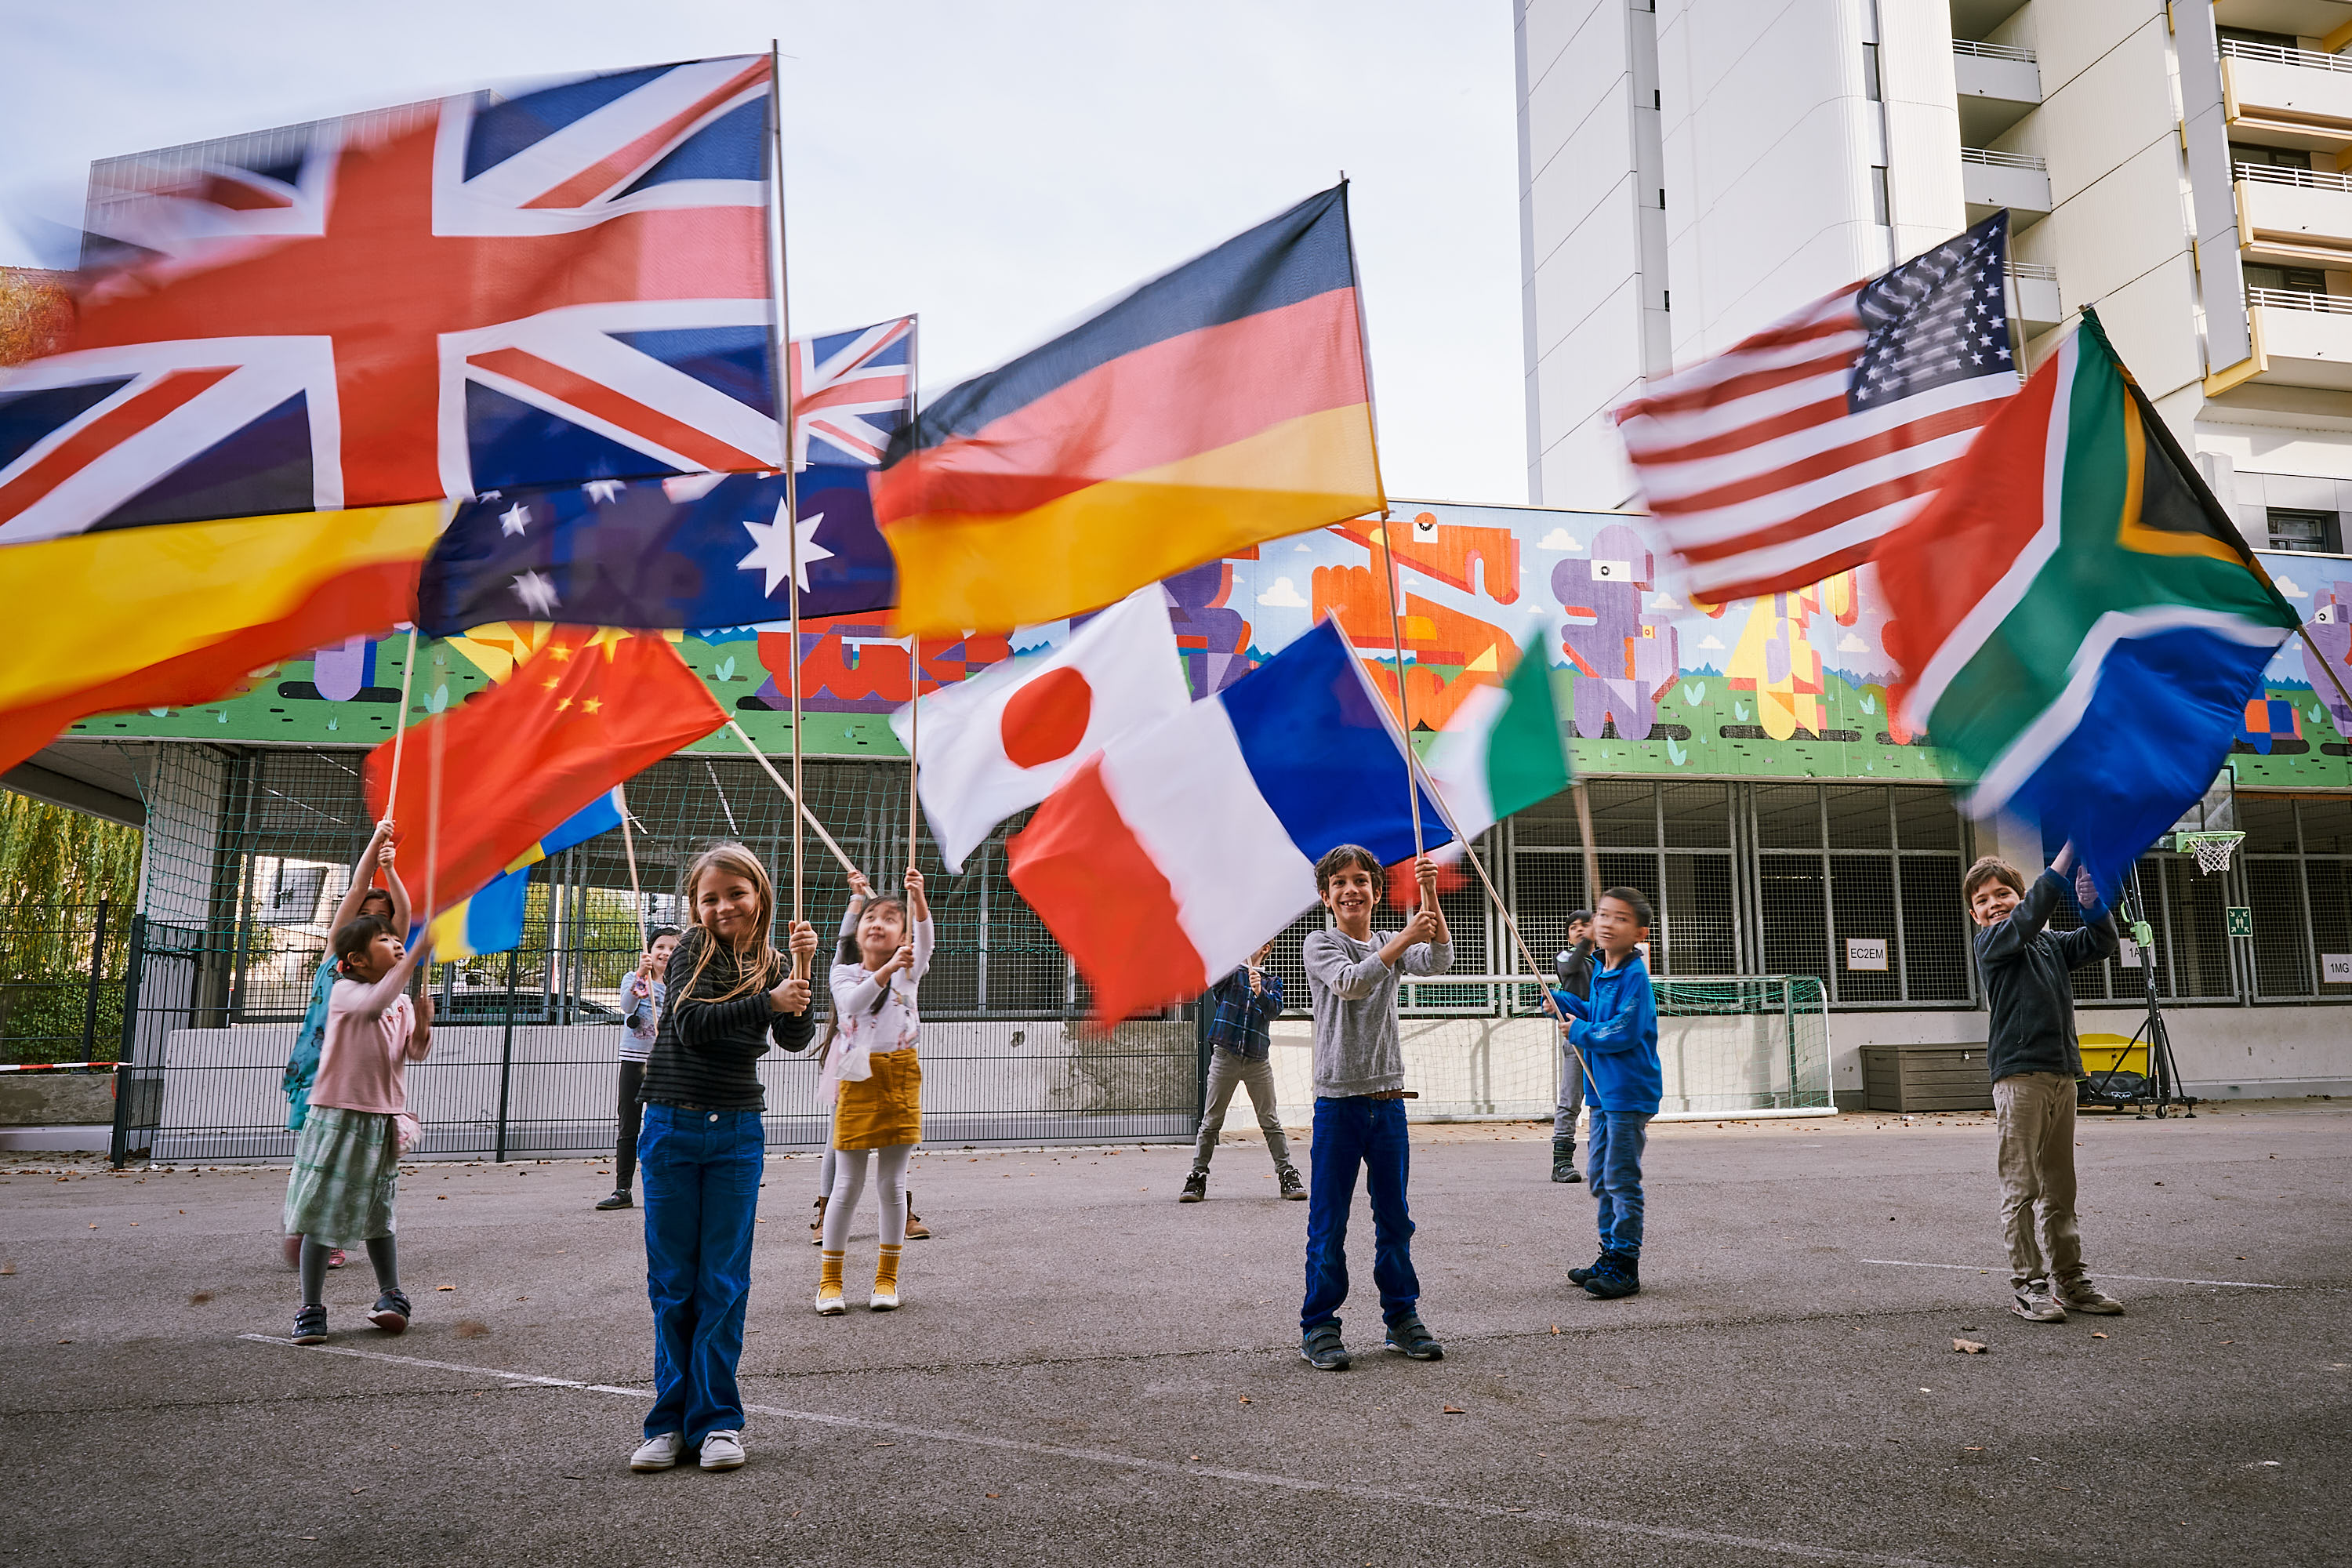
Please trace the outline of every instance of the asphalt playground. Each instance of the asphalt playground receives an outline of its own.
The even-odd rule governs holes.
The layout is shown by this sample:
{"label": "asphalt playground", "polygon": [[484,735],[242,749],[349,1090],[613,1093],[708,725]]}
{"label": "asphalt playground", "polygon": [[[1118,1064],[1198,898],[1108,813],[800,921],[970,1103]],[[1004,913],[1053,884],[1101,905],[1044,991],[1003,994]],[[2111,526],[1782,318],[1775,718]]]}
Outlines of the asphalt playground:
{"label": "asphalt playground", "polygon": [[[2085,1119],[2079,1153],[2088,1258],[2128,1314],[2038,1326],[2007,1315],[1990,1120],[1966,1115],[1682,1124],[1654,1130],[1643,1294],[1600,1304],[1562,1278],[1592,1253],[1591,1200],[1547,1180],[1546,1129],[1476,1126],[1417,1129],[1412,1178],[1424,1316],[1448,1351],[1434,1365],[1381,1354],[1362,1196],[1349,1238],[1360,1306],[1346,1321],[1354,1369],[1317,1373],[1296,1352],[1305,1205],[1280,1203],[1255,1138],[1223,1149],[1205,1205],[1177,1205],[1183,1150],[926,1151],[912,1183],[935,1238],[909,1245],[900,1313],[814,1317],[812,1159],[771,1159],[744,1360],[751,1464],[735,1474],[627,1472],[651,1368],[637,1213],[595,1214],[596,1163],[423,1164],[403,1179],[400,1242],[418,1321],[396,1339],[364,1325],[373,1289],[362,1263],[330,1276],[331,1344],[286,1344],[297,1287],[274,1249],[284,1169],[110,1170],[95,1161],[16,1155],[0,1167],[0,1424],[15,1478],[0,1493],[0,1542],[11,1564],[955,1564],[1898,1563],[2315,1563],[2349,1561],[2342,1489],[2352,1442],[2352,1103],[2314,1100],[2227,1105],[2189,1120]],[[872,1268],[871,1217],[851,1245],[852,1300]]]}

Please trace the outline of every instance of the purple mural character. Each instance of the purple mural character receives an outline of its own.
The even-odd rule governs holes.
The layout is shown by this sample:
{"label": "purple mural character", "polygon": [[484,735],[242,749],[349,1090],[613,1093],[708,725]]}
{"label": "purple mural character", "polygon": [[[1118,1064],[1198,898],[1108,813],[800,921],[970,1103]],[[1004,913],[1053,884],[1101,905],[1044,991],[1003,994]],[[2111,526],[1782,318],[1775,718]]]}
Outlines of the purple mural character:
{"label": "purple mural character", "polygon": [[1580,674],[1575,686],[1575,724],[1579,736],[1600,737],[1605,721],[1613,721],[1620,739],[1646,741],[1654,725],[1659,697],[1675,680],[1679,664],[1676,639],[1669,613],[1645,609],[1645,597],[1654,588],[1654,559],[1637,532],[1623,524],[1611,524],[1597,532],[1588,559],[1565,558],[1553,568],[1551,588],[1566,615],[1562,648]]}
{"label": "purple mural character", "polygon": [[[2338,581],[2326,585],[2305,628],[2314,644],[2338,678],[2352,685],[2352,583]],[[2326,707],[2339,733],[2352,738],[2352,706],[2347,706],[2326,670],[2313,669],[2309,673],[2315,697]],[[2304,649],[2306,664],[2311,660],[2310,649]]]}
{"label": "purple mural character", "polygon": [[1244,616],[1227,606],[1233,585],[1233,566],[1229,561],[1213,562],[1166,578],[1163,584],[1174,601],[1169,612],[1194,699],[1213,695],[1246,673],[1252,667],[1245,652],[1251,629]]}

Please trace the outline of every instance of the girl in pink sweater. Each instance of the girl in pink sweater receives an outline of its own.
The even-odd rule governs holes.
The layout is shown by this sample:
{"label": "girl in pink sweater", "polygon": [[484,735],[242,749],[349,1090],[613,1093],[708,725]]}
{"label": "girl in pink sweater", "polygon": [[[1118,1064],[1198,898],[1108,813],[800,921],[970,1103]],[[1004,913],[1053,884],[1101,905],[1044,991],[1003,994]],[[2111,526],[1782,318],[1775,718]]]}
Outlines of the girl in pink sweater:
{"label": "girl in pink sweater", "polygon": [[303,1302],[295,1321],[293,1343],[316,1344],[327,1339],[323,1284],[330,1249],[365,1246],[382,1293],[368,1318],[378,1327],[394,1334],[405,1330],[413,1307],[398,1283],[393,1209],[400,1149],[399,1121],[406,1113],[404,1066],[429,1054],[432,1005],[429,988],[414,1002],[405,992],[419,965],[429,962],[429,940],[410,952],[392,929],[373,916],[360,916],[335,931],[332,946],[342,973],[331,993],[321,1055],[285,1203],[284,1230],[302,1237],[299,1263]]}

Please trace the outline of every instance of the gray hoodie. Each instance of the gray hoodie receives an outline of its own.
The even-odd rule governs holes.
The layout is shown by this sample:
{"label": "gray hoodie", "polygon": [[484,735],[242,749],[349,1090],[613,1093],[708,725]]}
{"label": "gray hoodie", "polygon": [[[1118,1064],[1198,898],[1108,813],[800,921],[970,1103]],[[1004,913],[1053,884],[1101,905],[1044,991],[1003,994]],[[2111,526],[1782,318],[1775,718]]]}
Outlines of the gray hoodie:
{"label": "gray hoodie", "polygon": [[1333,928],[1309,933],[1302,946],[1302,958],[1310,986],[1313,1017],[1313,1093],[1318,1098],[1345,1098],[1402,1089],[1404,1079],[1397,1007],[1402,975],[1436,976],[1449,972],[1454,955],[1449,943],[1420,943],[1408,948],[1393,969],[1377,956],[1391,933],[1374,931],[1370,941],[1359,942]]}

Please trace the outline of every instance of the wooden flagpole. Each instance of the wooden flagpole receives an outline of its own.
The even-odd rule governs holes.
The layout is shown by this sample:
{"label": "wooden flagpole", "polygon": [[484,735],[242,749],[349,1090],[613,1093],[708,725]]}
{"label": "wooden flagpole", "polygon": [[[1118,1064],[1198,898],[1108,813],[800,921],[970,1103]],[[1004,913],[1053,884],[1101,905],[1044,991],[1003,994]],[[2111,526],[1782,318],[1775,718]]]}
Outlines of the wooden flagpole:
{"label": "wooden flagpole", "polygon": [[616,785],[614,795],[619,810],[626,859],[631,880],[634,910],[639,928],[641,951],[649,950],[649,926],[645,909],[637,861],[635,854],[631,817],[623,785]]}
{"label": "wooden flagpole", "polygon": [[1381,540],[1386,595],[1392,636],[1392,647],[1404,746],[1408,761],[1408,789],[1416,860],[1425,853],[1417,779],[1420,771],[1413,756],[1412,737],[1412,722],[1402,642],[1401,621],[1397,602],[1399,589],[1391,545],[1392,512],[1384,508],[1381,526]]}
{"label": "wooden flagpole", "polygon": [[751,738],[730,718],[726,726],[744,745],[751,756],[796,809],[796,817],[815,832],[846,873],[854,873],[856,868],[838,844],[801,801],[797,795]]}
{"label": "wooden flagpole", "polygon": [[396,714],[394,742],[386,797],[387,819],[391,815],[396,799],[403,762],[413,677],[418,645],[418,628],[413,621],[408,631],[399,707]]}
{"label": "wooden flagpole", "polygon": [[[795,807],[792,845],[792,919],[796,924],[804,919],[805,897],[803,821],[803,777],[802,665],[794,397],[788,297],[789,293],[780,81],[781,70],[780,40],[772,37],[769,114],[772,143],[775,306],[771,323],[782,468],[785,482],[785,524],[788,533],[790,659],[789,673],[792,732],[792,799]],[[795,979],[808,979],[807,962],[795,954],[792,973]]]}
{"label": "wooden flagpole", "polygon": [[[911,869],[917,863],[919,821],[919,713],[921,677],[920,661],[921,633],[910,634],[909,770],[908,847],[908,864]],[[910,321],[908,337],[908,420],[910,427],[919,416],[918,386],[919,353],[918,319]]]}

